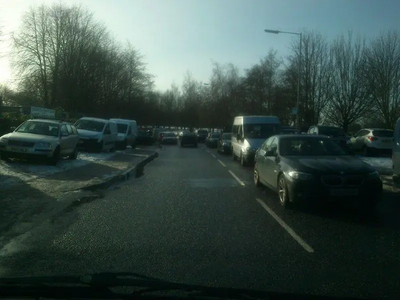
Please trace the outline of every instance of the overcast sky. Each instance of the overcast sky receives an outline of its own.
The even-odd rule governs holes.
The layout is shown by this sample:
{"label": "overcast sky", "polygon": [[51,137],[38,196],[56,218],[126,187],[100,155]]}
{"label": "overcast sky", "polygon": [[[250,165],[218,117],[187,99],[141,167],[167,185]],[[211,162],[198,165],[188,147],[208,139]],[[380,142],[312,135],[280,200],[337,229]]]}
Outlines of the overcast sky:
{"label": "overcast sky", "polygon": [[[156,88],[162,90],[168,89],[173,82],[180,85],[187,70],[190,70],[196,79],[207,83],[210,76],[213,61],[224,63],[232,62],[242,70],[258,62],[261,57],[265,56],[270,48],[274,48],[283,56],[288,55],[288,49],[295,36],[267,34],[262,31],[267,28],[287,31],[316,30],[330,39],[349,30],[371,37],[378,35],[381,31],[389,29],[400,29],[400,0],[394,0],[79,0],[61,0],[62,3],[81,4],[94,13],[97,19],[103,21],[116,38],[122,42],[129,40],[144,56],[149,72],[155,75]],[[0,67],[0,83],[13,80],[7,57],[9,33],[18,29],[22,15],[29,6],[43,3],[50,4],[54,1],[47,0],[0,0],[0,25],[6,35],[2,37]]]}

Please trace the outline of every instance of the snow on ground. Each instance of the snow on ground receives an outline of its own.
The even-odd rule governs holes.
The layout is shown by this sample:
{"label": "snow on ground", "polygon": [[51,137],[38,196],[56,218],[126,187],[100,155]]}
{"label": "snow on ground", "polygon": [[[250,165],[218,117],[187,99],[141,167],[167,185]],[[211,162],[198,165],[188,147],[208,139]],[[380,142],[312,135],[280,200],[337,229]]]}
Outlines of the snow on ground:
{"label": "snow on ground", "polygon": [[392,159],[389,157],[360,157],[363,161],[369,164],[377,170],[377,171],[383,175],[391,175],[392,173]]}
{"label": "snow on ground", "polygon": [[0,189],[8,187],[21,181],[28,182],[37,178],[42,177],[61,172],[71,169],[76,168],[95,162],[100,163],[111,158],[113,156],[118,152],[112,153],[79,153],[76,160],[63,159],[55,166],[46,165],[45,163],[36,162],[14,161],[10,162],[0,161]]}

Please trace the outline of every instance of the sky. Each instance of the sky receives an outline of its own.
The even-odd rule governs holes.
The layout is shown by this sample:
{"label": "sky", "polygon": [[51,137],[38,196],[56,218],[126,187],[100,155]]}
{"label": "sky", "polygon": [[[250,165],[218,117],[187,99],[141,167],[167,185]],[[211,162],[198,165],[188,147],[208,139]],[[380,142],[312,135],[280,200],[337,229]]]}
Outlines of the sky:
{"label": "sky", "polygon": [[[305,30],[318,32],[324,35],[330,40],[350,30],[357,34],[364,35],[368,38],[373,38],[388,29],[400,29],[400,1],[396,0],[58,0],[66,4],[80,4],[95,14],[96,19],[104,23],[116,39],[122,43],[128,41],[139,50],[143,56],[149,72],[154,75],[155,89],[166,90],[174,83],[180,86],[186,73],[190,71],[197,80],[207,83],[211,75],[213,62],[234,64],[242,71],[257,63],[272,48],[277,50],[279,55],[284,59],[290,52],[290,45],[297,37],[293,35],[264,33],[264,29],[272,29],[296,32]],[[23,13],[32,5],[51,4],[54,0],[0,0],[0,24],[3,34],[0,40],[0,83],[12,84],[16,79],[9,64],[10,34],[18,30]]]}

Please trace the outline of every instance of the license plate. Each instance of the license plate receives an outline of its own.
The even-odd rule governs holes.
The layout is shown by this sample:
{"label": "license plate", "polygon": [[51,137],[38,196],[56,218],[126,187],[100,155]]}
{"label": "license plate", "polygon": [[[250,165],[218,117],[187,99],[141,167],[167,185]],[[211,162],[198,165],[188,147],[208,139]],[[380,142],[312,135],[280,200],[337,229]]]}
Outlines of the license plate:
{"label": "license plate", "polygon": [[356,189],[334,189],[330,190],[330,195],[333,196],[357,196],[358,194],[358,190]]}
{"label": "license plate", "polygon": [[24,153],[29,151],[27,150],[29,149],[23,148],[11,148],[11,151],[16,152]]}

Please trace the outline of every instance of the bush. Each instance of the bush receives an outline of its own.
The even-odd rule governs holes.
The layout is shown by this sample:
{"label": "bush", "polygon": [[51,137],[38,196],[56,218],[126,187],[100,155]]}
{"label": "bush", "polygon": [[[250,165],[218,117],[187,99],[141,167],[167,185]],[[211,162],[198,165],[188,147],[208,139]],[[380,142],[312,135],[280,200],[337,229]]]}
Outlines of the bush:
{"label": "bush", "polygon": [[11,127],[16,127],[18,126],[25,121],[31,118],[30,117],[29,115],[25,115],[12,113],[4,113],[2,117],[0,119],[0,136],[8,133],[11,132],[10,126]]}

